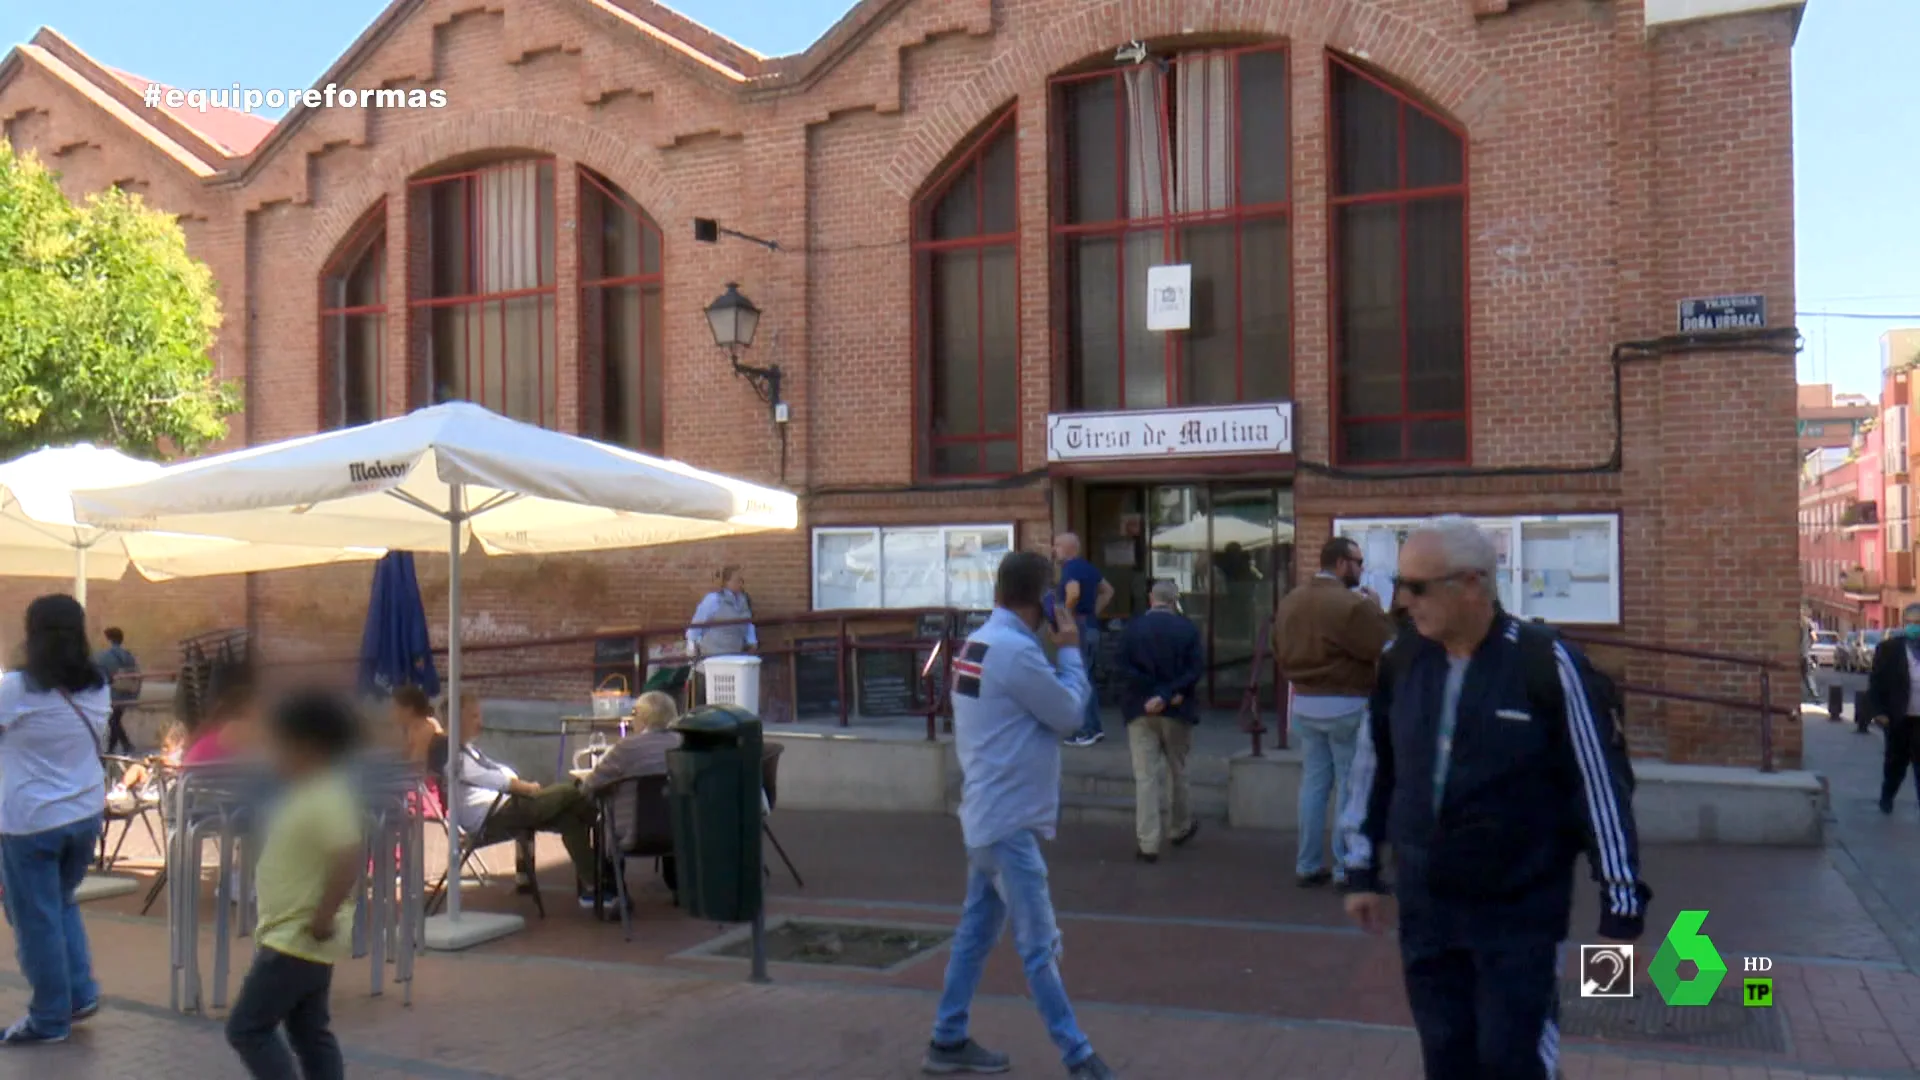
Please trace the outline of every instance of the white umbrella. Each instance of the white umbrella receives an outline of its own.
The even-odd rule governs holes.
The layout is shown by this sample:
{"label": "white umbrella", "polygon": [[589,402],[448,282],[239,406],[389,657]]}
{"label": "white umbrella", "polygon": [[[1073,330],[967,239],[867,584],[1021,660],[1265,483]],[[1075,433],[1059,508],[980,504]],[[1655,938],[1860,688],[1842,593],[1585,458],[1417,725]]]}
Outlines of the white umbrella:
{"label": "white umbrella", "polygon": [[[1284,521],[1272,527],[1264,526],[1233,516],[1209,516],[1202,513],[1185,523],[1156,532],[1152,539],[1152,548],[1159,550],[1194,552],[1224,549],[1229,543],[1236,543],[1246,549],[1254,549],[1292,541],[1294,527]],[[1211,524],[1211,543],[1208,537]]]}
{"label": "white umbrella", "polygon": [[86,603],[88,579],[118,580],[130,564],[150,580],[242,573],[377,558],[385,552],[379,549],[299,546],[276,543],[253,544],[226,538],[166,532],[108,530],[76,522],[72,498],[75,489],[136,483],[157,476],[164,467],[104,448],[84,444],[34,452],[0,465],[0,576],[72,578],[74,598]]}
{"label": "white umbrella", "polygon": [[[449,403],[388,420],[174,465],[143,484],[75,493],[76,511],[83,520],[256,539],[295,534],[316,545],[376,544],[395,549],[450,551],[448,732],[451,745],[460,746],[461,554],[472,539],[490,554],[524,554],[629,548],[796,528],[795,495],[507,419],[471,403]],[[448,766],[450,920],[460,917],[459,856],[454,820],[461,803],[455,753]]]}

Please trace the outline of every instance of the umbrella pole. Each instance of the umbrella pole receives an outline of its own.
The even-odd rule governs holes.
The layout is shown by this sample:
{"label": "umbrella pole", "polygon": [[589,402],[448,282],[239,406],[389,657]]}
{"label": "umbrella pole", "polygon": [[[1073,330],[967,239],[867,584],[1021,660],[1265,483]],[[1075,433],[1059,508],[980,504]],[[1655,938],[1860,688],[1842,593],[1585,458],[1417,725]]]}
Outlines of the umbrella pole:
{"label": "umbrella pole", "polygon": [[82,545],[75,545],[75,577],[73,591],[74,598],[84,607],[87,602],[87,548]]}
{"label": "umbrella pole", "polygon": [[451,752],[448,757],[446,820],[448,839],[447,911],[450,922],[459,922],[461,912],[461,857],[457,818],[463,799],[460,789],[459,765],[462,755],[461,732],[461,638],[462,600],[461,577],[463,527],[464,523],[463,488],[458,484],[449,484],[449,567],[448,708],[447,727]]}

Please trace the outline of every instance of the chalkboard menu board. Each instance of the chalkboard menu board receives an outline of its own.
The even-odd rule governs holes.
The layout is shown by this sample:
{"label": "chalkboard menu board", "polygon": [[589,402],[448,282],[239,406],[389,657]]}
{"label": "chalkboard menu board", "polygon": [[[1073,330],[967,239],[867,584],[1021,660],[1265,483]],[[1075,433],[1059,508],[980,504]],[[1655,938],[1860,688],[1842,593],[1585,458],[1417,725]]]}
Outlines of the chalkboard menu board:
{"label": "chalkboard menu board", "polygon": [[899,649],[863,649],[856,653],[855,663],[858,708],[861,715],[870,718],[909,715],[923,708],[917,688],[920,668],[925,658],[911,651]]}
{"label": "chalkboard menu board", "polygon": [[593,689],[597,690],[605,686],[609,689],[622,689],[626,694],[637,695],[642,688],[635,681],[636,674],[635,655],[638,645],[636,636],[629,635],[603,637],[595,640],[593,662]]}
{"label": "chalkboard menu board", "polygon": [[798,651],[795,656],[795,713],[797,717],[839,716],[841,708],[840,682],[836,665],[839,654],[836,649],[837,637],[798,639],[793,643]]}

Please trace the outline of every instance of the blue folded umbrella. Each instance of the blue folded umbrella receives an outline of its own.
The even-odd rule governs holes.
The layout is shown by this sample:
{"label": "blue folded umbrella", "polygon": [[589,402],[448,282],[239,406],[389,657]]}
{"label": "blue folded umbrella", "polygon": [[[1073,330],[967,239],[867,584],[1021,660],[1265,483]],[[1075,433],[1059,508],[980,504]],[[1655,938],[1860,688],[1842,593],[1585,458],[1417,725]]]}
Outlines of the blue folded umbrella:
{"label": "blue folded umbrella", "polygon": [[386,696],[399,686],[413,684],[432,698],[440,693],[440,679],[433,660],[426,616],[417,580],[412,553],[393,550],[376,564],[359,657],[358,685],[363,694]]}

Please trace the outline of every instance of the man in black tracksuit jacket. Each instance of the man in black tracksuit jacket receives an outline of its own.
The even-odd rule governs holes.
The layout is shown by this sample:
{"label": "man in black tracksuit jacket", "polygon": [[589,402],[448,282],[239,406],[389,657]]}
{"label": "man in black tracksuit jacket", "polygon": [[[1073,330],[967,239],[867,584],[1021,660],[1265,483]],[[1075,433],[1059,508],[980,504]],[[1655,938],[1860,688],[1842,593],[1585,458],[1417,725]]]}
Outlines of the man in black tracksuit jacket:
{"label": "man in black tracksuit jacket", "polygon": [[[1441,518],[1412,533],[1401,552],[1399,582],[1418,631],[1389,647],[1359,740],[1342,827],[1348,828],[1348,911],[1369,931],[1386,926],[1379,850],[1393,848],[1406,986],[1430,1080],[1546,1080],[1557,1075],[1559,958],[1569,930],[1573,865],[1584,848],[1601,887],[1600,940],[1632,941],[1640,936],[1650,891],[1641,881],[1625,748],[1588,685],[1586,661],[1577,649],[1501,611],[1496,589],[1497,554],[1489,538],[1465,518]],[[1542,677],[1528,678],[1529,663],[1552,664],[1559,692],[1542,702]]]}

